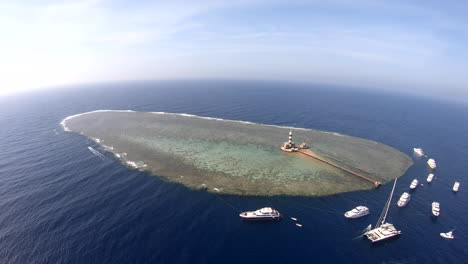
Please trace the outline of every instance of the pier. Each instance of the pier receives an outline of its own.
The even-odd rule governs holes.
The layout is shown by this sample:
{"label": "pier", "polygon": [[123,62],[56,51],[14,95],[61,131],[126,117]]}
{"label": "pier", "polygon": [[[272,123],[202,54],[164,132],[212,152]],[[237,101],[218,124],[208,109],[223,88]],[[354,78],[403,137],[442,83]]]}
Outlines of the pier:
{"label": "pier", "polygon": [[[381,185],[381,183],[373,180],[363,175],[356,172],[350,170],[334,163],[326,160],[320,156],[308,149],[307,145],[304,143],[297,147],[292,139],[292,131],[290,131],[288,141],[283,143],[280,149],[285,152],[297,152],[303,155],[307,156],[324,163],[328,165],[341,170],[358,177],[373,184],[376,188]],[[371,173],[363,169],[355,168],[361,171],[366,173],[371,174]],[[331,159],[339,161],[340,160],[330,157]]]}

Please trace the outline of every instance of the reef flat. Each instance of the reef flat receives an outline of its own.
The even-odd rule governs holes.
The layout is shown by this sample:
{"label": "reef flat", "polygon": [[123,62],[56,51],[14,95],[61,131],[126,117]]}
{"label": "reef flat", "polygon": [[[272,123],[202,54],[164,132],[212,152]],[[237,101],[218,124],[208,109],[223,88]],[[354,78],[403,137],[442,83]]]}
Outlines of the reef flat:
{"label": "reef flat", "polygon": [[373,141],[330,132],[308,129],[283,127],[173,113],[100,110],[67,117],[61,123],[65,130],[81,134],[93,140],[107,150],[111,152],[127,166],[183,184],[191,188],[223,193],[247,195],[292,195],[319,196],[351,191],[369,189],[374,187],[372,183],[321,162],[296,153],[284,153],[278,148],[287,138],[289,130],[293,130],[296,143],[307,142],[313,152],[325,159],[353,171],[357,171],[376,181],[384,183],[404,174],[413,163],[409,156],[389,146]]}

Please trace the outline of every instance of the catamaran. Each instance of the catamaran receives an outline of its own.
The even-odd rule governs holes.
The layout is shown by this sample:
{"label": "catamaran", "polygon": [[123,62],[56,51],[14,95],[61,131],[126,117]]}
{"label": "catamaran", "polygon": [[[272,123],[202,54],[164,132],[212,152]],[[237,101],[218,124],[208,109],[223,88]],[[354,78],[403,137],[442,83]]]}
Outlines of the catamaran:
{"label": "catamaran", "polygon": [[428,159],[427,163],[428,165],[431,169],[435,169],[437,167],[436,164],[435,160],[431,158],[432,159]]}
{"label": "catamaran", "polygon": [[424,152],[422,148],[413,148],[415,154],[417,154],[419,156],[424,156]]}
{"label": "catamaran", "polygon": [[453,191],[456,192],[458,191],[460,184],[459,182],[455,182],[453,186]]}
{"label": "catamaran", "polygon": [[411,184],[410,187],[410,189],[415,189],[416,188],[418,184],[418,180],[416,179],[414,179]]}
{"label": "catamaran", "polygon": [[434,175],[433,173],[429,173],[427,178],[427,182],[430,183],[432,182]]}
{"label": "catamaran", "polygon": [[385,222],[393,195],[396,186],[397,178],[396,178],[391,192],[389,197],[383,209],[381,216],[380,216],[374,229],[369,225],[368,230],[364,234],[367,238],[373,242],[381,241],[401,234],[401,231],[396,229],[393,224]]}

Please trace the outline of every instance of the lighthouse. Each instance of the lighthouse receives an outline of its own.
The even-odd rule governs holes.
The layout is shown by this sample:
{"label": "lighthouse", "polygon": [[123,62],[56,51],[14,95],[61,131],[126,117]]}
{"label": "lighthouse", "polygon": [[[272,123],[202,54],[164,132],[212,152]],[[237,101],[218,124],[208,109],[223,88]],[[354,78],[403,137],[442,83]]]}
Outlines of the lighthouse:
{"label": "lighthouse", "polygon": [[290,130],[289,135],[288,141],[283,143],[283,145],[279,148],[283,151],[288,152],[294,152],[298,151],[298,149],[295,145],[295,144],[292,139],[292,130]]}

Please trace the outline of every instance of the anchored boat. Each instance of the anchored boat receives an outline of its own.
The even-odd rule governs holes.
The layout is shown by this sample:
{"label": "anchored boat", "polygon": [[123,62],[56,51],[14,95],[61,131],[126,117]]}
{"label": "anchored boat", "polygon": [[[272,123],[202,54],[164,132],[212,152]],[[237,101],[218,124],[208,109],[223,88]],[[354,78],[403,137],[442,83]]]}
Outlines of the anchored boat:
{"label": "anchored boat", "polygon": [[431,183],[433,179],[434,175],[435,174],[432,173],[428,174],[427,181],[429,183]]}
{"label": "anchored boat", "polygon": [[439,216],[440,212],[440,206],[439,202],[435,202],[435,200],[432,204],[432,214],[435,216]]}
{"label": "anchored boat", "polygon": [[453,187],[453,191],[456,192],[458,191],[460,184],[459,182],[455,182]]}
{"label": "anchored boat", "polygon": [[367,238],[373,242],[376,242],[388,239],[397,235],[401,234],[401,231],[396,229],[393,224],[385,222],[395,188],[397,180],[396,178],[391,192],[389,197],[383,209],[382,213],[377,222],[376,226],[373,230],[370,224],[368,230],[364,234]]}
{"label": "anchored boat", "polygon": [[241,218],[248,220],[277,220],[281,218],[281,214],[277,211],[270,207],[266,207],[255,211],[251,211],[243,212],[240,215]]}
{"label": "anchored boat", "polygon": [[411,184],[410,187],[410,189],[415,189],[416,188],[418,184],[418,180],[416,179],[414,179]]}
{"label": "anchored boat", "polygon": [[401,196],[398,202],[397,203],[398,206],[400,207],[404,207],[409,201],[411,197],[410,193],[404,192]]}
{"label": "anchored boat", "polygon": [[444,238],[451,239],[455,238],[454,237],[453,234],[453,230],[450,231],[446,233],[440,233],[440,236]]}
{"label": "anchored boat", "polygon": [[435,160],[431,158],[431,160],[430,158],[427,162],[428,166],[432,169],[435,169],[437,167],[436,164]]}
{"label": "anchored boat", "polygon": [[347,211],[344,215],[345,217],[350,218],[357,218],[370,214],[370,213],[369,209],[365,206],[356,206],[358,207],[351,209],[353,210]]}
{"label": "anchored boat", "polygon": [[415,154],[419,156],[424,156],[424,152],[422,148],[413,148]]}

